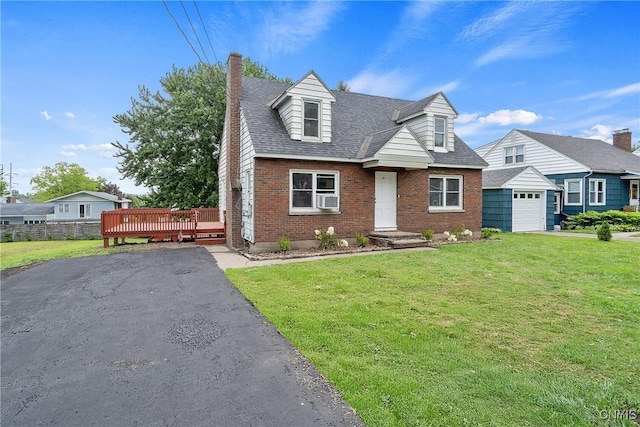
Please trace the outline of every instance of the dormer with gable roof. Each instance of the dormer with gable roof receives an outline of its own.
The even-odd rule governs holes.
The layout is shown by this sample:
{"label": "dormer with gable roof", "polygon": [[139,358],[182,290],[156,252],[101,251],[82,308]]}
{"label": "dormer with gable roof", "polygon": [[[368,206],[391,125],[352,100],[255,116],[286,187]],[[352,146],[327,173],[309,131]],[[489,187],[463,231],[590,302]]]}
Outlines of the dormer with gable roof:
{"label": "dormer with gable roof", "polygon": [[297,82],[292,85],[281,94],[270,104],[273,109],[277,110],[289,134],[291,139],[308,142],[318,142],[327,143],[332,141],[332,104],[337,100],[332,92],[322,80],[314,71],[310,71]]}
{"label": "dormer with gable roof", "polygon": [[407,124],[418,137],[428,150],[432,150],[436,152],[450,152],[455,151],[454,119],[459,115],[442,91],[435,94],[423,99],[412,103],[396,111],[394,115],[394,120],[399,124]]}

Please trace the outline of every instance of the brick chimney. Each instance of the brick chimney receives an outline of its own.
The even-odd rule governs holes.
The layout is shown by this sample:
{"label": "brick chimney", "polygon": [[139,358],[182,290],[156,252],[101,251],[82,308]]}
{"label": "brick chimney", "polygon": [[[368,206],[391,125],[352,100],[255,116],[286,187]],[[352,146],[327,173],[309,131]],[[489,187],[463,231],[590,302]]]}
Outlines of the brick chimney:
{"label": "brick chimney", "polygon": [[613,131],[613,145],[616,147],[628,152],[632,152],[632,135],[631,131],[627,128],[624,129]]}
{"label": "brick chimney", "polygon": [[226,117],[227,134],[226,155],[226,168],[227,172],[226,181],[226,237],[227,245],[233,248],[241,248],[243,244],[241,233],[242,221],[242,193],[240,173],[240,103],[242,92],[242,55],[233,51],[228,58],[227,64]]}

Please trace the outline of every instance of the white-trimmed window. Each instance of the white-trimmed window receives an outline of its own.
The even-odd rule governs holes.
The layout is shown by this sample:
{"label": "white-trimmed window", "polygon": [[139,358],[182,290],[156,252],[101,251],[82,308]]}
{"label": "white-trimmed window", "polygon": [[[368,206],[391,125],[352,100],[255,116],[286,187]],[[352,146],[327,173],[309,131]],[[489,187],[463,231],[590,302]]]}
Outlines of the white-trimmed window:
{"label": "white-trimmed window", "polygon": [[560,214],[561,212],[561,193],[554,193],[554,214]]}
{"label": "white-trimmed window", "polygon": [[589,179],[589,205],[606,205],[606,179]]}
{"label": "white-trimmed window", "polygon": [[91,205],[89,204],[80,204],[79,207],[79,218],[90,218],[91,216]]}
{"label": "white-trimmed window", "polygon": [[70,207],[68,203],[60,203],[58,206],[58,213],[69,213],[70,209]]}
{"label": "white-trimmed window", "polygon": [[320,122],[321,104],[319,101],[303,100],[303,138],[318,139],[320,138]]}
{"label": "white-trimmed window", "polygon": [[429,179],[429,204],[430,210],[460,210],[463,206],[463,181],[462,176],[431,176]]}
{"label": "white-trimmed window", "polygon": [[434,117],[434,146],[442,148],[446,147],[446,118],[442,117]]}
{"label": "white-trimmed window", "polygon": [[570,179],[565,181],[565,205],[582,205],[582,179]]}
{"label": "white-trimmed window", "polygon": [[504,148],[504,163],[509,164],[524,163],[524,145],[517,145],[519,146],[507,147]]}
{"label": "white-trimmed window", "polygon": [[327,210],[336,212],[339,208],[339,173],[328,171],[304,171],[292,170],[290,173],[290,212],[310,212],[315,211],[319,212]]}

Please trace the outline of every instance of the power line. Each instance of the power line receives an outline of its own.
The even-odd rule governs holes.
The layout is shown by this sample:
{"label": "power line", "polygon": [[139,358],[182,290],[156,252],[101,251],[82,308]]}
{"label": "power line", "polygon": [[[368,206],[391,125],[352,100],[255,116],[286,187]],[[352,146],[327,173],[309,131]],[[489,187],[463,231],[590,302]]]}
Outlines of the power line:
{"label": "power line", "polygon": [[197,56],[200,63],[204,63],[203,62],[200,56],[180,26],[178,22],[170,10],[165,0],[162,0],[163,5],[164,3],[165,8],[182,34],[186,41],[189,45],[195,54]]}
{"label": "power line", "polygon": [[217,64],[219,62],[209,36],[206,25],[205,24],[200,13],[196,0],[193,0],[196,10],[208,41],[210,47],[213,53],[215,59]]}
{"label": "power line", "polygon": [[209,60],[203,47],[201,43],[198,35],[191,20],[182,0],[180,0],[180,3],[189,23],[198,43],[203,54],[208,64]]}

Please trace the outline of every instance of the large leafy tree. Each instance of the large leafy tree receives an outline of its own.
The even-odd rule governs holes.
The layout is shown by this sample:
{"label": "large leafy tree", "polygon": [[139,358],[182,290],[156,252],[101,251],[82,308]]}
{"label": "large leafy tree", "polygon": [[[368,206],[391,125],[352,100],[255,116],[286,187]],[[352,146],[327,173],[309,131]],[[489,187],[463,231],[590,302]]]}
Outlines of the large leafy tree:
{"label": "large leafy tree", "polygon": [[[139,86],[138,99],[132,98],[132,107],[126,113],[114,115],[114,120],[129,137],[129,143],[124,144],[117,141],[112,143],[117,149],[116,157],[120,158],[119,172],[125,177],[132,178],[137,185],[144,185],[152,190],[145,200],[147,206],[186,208],[218,205],[218,179],[217,174],[219,147],[224,121],[226,102],[226,74],[223,64],[200,64],[185,69],[175,68],[160,80],[162,90],[153,92],[144,86]],[[264,67],[246,58],[243,62],[243,73],[248,76],[279,80]]]}
{"label": "large leafy tree", "polygon": [[37,199],[42,202],[69,194],[84,190],[89,191],[97,191],[100,187],[100,181],[102,178],[93,179],[89,177],[87,171],[82,167],[75,163],[60,162],[51,167],[45,166],[40,173],[34,176],[30,181]]}

